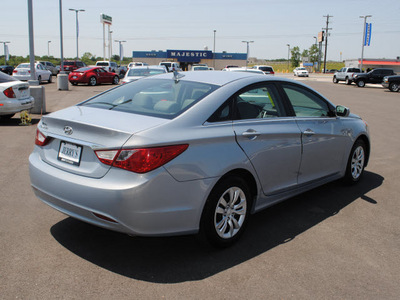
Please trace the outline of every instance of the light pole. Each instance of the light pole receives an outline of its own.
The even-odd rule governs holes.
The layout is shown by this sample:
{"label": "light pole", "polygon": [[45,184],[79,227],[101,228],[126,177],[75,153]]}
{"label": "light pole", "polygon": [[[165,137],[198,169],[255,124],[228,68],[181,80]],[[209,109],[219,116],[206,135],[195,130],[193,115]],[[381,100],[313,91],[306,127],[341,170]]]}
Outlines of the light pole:
{"label": "light pole", "polygon": [[48,57],[50,57],[49,48],[49,44],[52,42],[50,41],[46,42],[48,43]]}
{"label": "light pole", "polygon": [[4,41],[6,42],[0,41],[0,43],[3,43],[4,45],[4,53],[5,65],[7,65],[7,55],[6,51],[7,53],[7,48],[6,44],[11,42],[7,41]]}
{"label": "light pole", "polygon": [[213,30],[214,34],[214,38],[213,51],[213,67],[215,70],[215,48],[216,34],[216,30]]}
{"label": "light pole", "polygon": [[242,42],[247,44],[247,49],[246,64],[246,70],[247,68],[248,61],[249,55],[249,43],[254,43],[254,41],[242,41]]}
{"label": "light pole", "polygon": [[122,55],[123,55],[121,50],[123,49],[121,47],[123,46],[121,45],[123,42],[127,42],[124,40],[116,40],[114,41],[119,43],[119,49],[120,63],[120,67],[122,63],[122,58],[123,60]]}
{"label": "light pole", "polygon": [[287,44],[288,48],[288,71],[289,69],[289,64],[290,50],[290,44]]}
{"label": "light pole", "polygon": [[358,18],[364,18],[364,25],[363,30],[362,45],[361,60],[360,69],[362,73],[363,63],[364,48],[365,40],[366,23],[366,19],[369,17],[372,17],[372,15],[367,15],[365,16],[361,16]]}
{"label": "light pole", "polygon": [[78,14],[79,12],[83,12],[86,10],[82,9],[70,9],[72,8],[68,9],[71,11],[75,11],[76,15],[76,60],[80,59],[79,58],[78,43],[79,29]]}

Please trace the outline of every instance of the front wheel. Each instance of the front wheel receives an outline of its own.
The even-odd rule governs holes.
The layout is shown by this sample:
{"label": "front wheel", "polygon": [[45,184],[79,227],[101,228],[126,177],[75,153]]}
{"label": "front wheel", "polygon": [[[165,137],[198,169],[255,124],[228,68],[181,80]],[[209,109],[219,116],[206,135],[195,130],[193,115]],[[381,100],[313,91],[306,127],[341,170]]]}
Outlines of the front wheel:
{"label": "front wheel", "polygon": [[365,81],[363,80],[358,80],[356,83],[358,87],[364,87],[365,85]]}
{"label": "front wheel", "polygon": [[337,84],[338,82],[337,78],[336,77],[335,75],[333,78],[333,83]]}
{"label": "front wheel", "polygon": [[393,82],[389,84],[389,90],[393,92],[398,92],[400,88],[399,83]]}
{"label": "front wheel", "polygon": [[52,75],[50,74],[48,81],[48,83],[52,83]]}
{"label": "front wheel", "polygon": [[357,183],[363,175],[365,164],[367,160],[366,151],[366,146],[363,140],[357,140],[353,146],[348,160],[346,171],[344,178],[344,182],[351,184]]}
{"label": "front wheel", "polygon": [[200,234],[204,235],[210,244],[217,247],[228,247],[238,240],[243,232],[248,220],[252,202],[251,195],[248,185],[241,177],[235,176],[231,176],[224,179],[216,185],[208,197],[201,220],[200,229]]}

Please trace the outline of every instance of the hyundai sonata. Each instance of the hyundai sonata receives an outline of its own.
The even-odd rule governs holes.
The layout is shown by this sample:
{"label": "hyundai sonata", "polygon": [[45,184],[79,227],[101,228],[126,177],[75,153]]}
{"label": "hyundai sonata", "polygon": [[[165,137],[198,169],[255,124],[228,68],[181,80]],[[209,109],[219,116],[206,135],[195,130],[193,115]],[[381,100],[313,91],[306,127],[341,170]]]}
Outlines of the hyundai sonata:
{"label": "hyundai sonata", "polygon": [[74,106],[43,116],[37,128],[35,147],[29,159],[31,184],[37,197],[54,208],[74,218],[105,228],[134,235],[153,236],[200,233],[216,246],[227,246],[238,240],[252,214],[302,192],[340,178],[352,183],[359,181],[368,162],[370,143],[367,124],[359,117],[350,113],[348,108],[334,105],[315,90],[291,80],[245,72],[175,72],[149,77],[114,88]]}

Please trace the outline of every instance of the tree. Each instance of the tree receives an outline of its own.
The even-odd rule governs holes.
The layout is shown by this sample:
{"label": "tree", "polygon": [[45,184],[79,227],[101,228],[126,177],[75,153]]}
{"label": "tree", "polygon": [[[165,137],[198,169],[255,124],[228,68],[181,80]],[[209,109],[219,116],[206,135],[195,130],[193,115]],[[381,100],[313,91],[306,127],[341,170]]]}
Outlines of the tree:
{"label": "tree", "polygon": [[96,59],[94,55],[89,52],[85,52],[82,57],[81,59],[84,63],[88,65],[92,65],[96,63]]}
{"label": "tree", "polygon": [[292,48],[291,53],[291,66],[295,68],[299,66],[300,60],[300,50],[298,46],[296,46]]}
{"label": "tree", "polygon": [[313,44],[309,49],[309,56],[310,62],[314,63],[318,61],[318,56],[319,50],[317,45]]}

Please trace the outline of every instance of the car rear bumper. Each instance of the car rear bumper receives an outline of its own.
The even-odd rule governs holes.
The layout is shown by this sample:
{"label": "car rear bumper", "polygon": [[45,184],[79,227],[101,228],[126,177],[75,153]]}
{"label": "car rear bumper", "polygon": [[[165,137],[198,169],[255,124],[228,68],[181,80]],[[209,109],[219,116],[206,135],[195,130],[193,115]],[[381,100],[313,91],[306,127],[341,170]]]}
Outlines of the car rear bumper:
{"label": "car rear bumper", "polygon": [[[214,181],[210,179],[178,182],[162,167],[147,174],[137,174],[112,167],[104,177],[98,179],[81,176],[66,172],[51,166],[41,160],[39,155],[35,150],[29,158],[31,184],[35,194],[39,199],[54,208],[74,218],[108,229],[133,235],[154,236],[194,233],[198,231],[202,211],[205,201]],[[97,214],[114,221],[109,221],[94,215]]]}
{"label": "car rear bumper", "polygon": [[19,100],[17,99],[13,99],[5,100],[1,101],[2,104],[0,112],[0,116],[2,115],[6,115],[20,112],[24,110],[29,110],[33,107],[35,102],[34,98],[31,96],[28,98]]}

